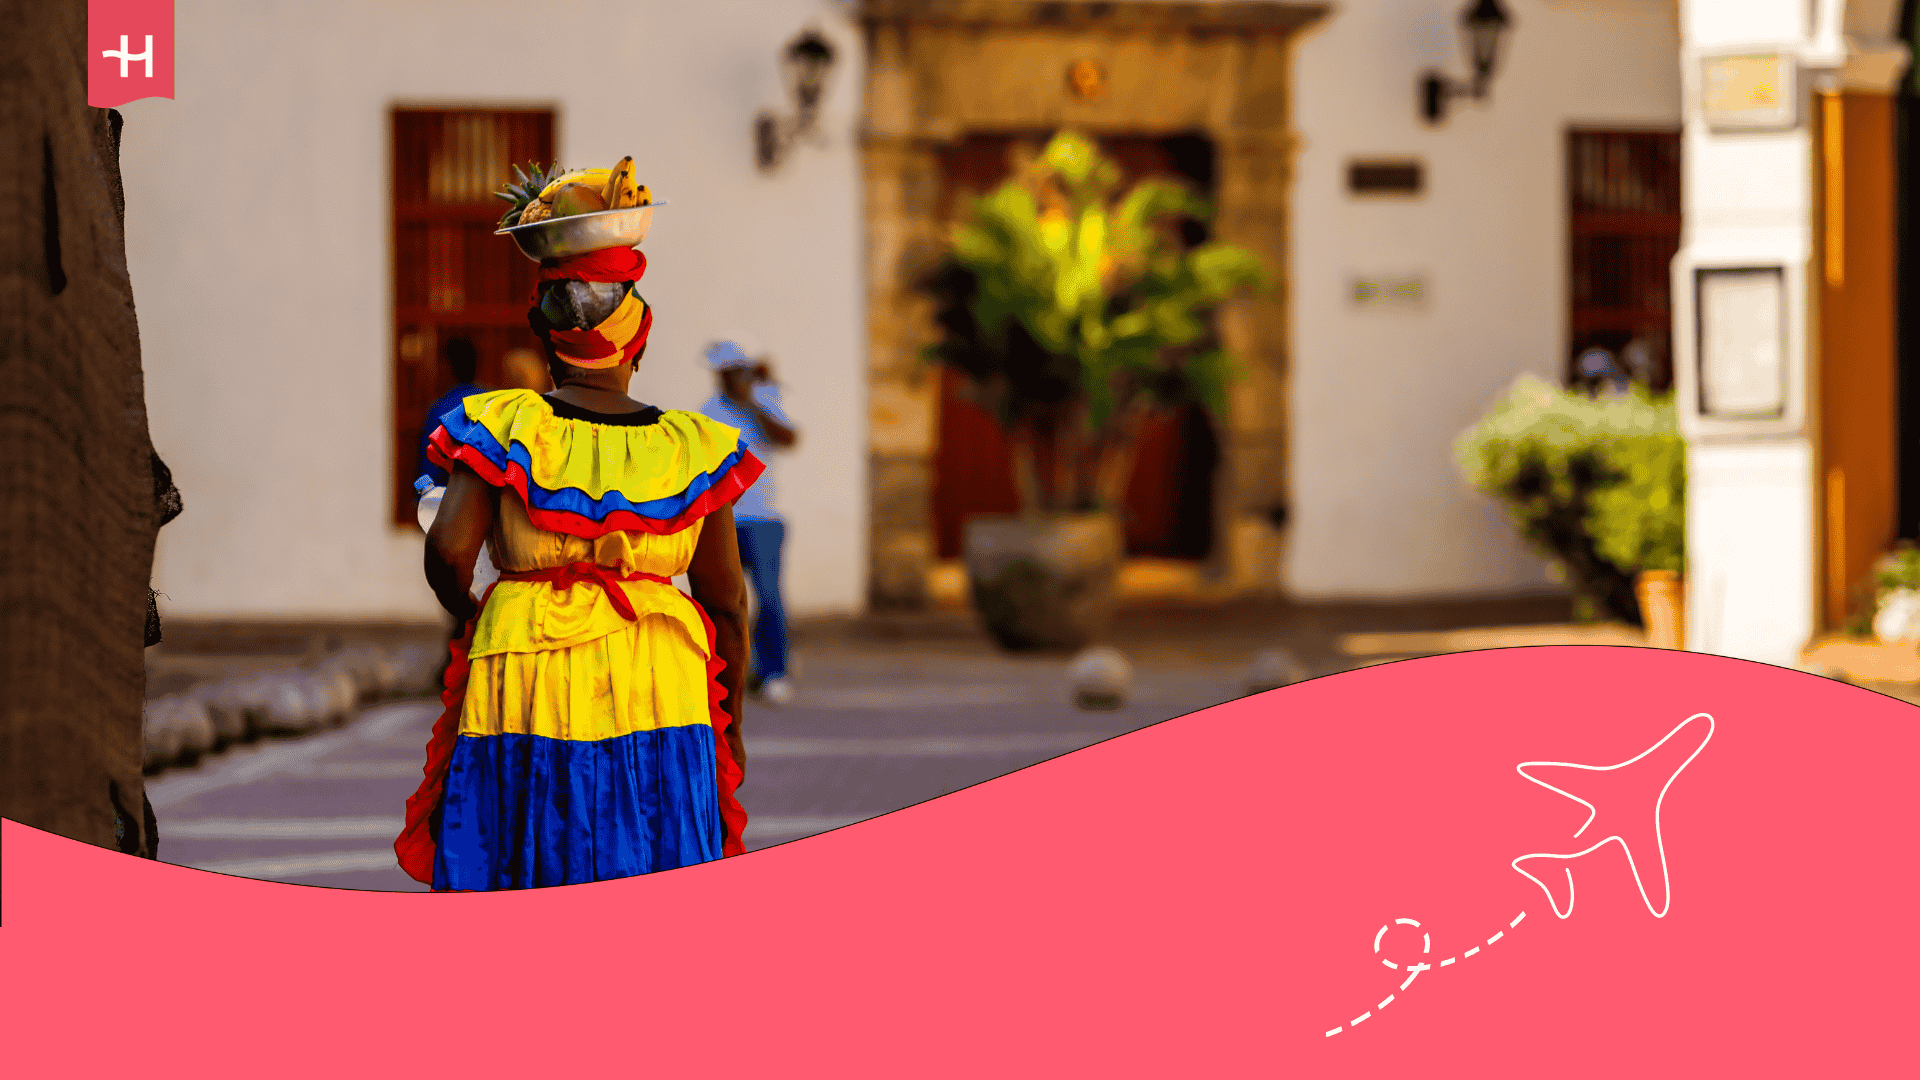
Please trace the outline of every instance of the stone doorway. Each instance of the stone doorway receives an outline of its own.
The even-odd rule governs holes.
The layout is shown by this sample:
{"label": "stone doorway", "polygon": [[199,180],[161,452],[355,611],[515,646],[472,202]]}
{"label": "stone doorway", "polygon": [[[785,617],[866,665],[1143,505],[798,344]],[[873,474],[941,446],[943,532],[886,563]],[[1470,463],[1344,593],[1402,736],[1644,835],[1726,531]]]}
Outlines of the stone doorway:
{"label": "stone doorway", "polygon": [[1293,3],[1038,3],[1015,0],[868,0],[863,9],[869,49],[862,158],[868,251],[870,518],[870,604],[877,609],[922,608],[939,554],[934,508],[935,461],[940,441],[941,373],[920,359],[920,349],[933,339],[928,303],[909,288],[918,270],[936,259],[944,246],[942,158],[971,135],[987,132],[1043,132],[1071,126],[1100,137],[1190,134],[1212,144],[1217,237],[1259,253],[1275,277],[1268,295],[1226,305],[1219,314],[1222,341],[1249,366],[1214,437],[1209,565],[1227,593],[1277,593],[1287,504],[1287,219],[1295,142],[1290,119],[1291,40],[1326,11],[1325,5]]}

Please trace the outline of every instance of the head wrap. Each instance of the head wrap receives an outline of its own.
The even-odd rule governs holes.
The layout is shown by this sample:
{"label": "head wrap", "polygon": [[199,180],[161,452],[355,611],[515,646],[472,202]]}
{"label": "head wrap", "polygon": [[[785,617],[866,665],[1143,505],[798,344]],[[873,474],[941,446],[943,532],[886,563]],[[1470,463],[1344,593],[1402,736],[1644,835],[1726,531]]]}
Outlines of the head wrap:
{"label": "head wrap", "polygon": [[[528,315],[529,325],[562,362],[585,369],[606,369],[630,362],[644,347],[651,329],[652,310],[633,287],[647,269],[645,256],[633,248],[608,248],[562,259],[542,260]],[[598,325],[588,330],[555,328],[538,306],[543,283],[560,280],[625,283],[631,287],[619,305]]]}

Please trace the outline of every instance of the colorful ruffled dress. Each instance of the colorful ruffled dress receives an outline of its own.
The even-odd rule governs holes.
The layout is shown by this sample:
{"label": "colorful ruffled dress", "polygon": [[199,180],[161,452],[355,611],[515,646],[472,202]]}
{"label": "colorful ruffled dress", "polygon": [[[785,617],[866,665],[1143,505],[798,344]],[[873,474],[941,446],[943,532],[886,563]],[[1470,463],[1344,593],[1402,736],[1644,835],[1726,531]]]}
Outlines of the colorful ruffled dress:
{"label": "colorful ruffled dress", "polygon": [[395,843],[403,869],[438,890],[493,890],[581,883],[643,874],[738,854],[746,817],[734,793],[742,774],[722,733],[731,719],[722,707],[712,624],[694,601],[670,582],[688,570],[706,515],[733,502],[764,469],[733,429],[692,412],[650,410],[617,416],[587,412],[528,390],[506,390],[472,396],[442,417],[428,453],[445,468],[458,461],[502,491],[490,546],[503,577],[489,590],[453,655],[421,789],[409,800],[406,830]]}

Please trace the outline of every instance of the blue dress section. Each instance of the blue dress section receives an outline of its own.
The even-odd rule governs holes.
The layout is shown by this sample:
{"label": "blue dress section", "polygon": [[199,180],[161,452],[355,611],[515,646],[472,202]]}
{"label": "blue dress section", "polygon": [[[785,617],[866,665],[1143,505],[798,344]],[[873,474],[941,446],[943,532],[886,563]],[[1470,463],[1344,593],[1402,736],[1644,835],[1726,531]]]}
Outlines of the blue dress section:
{"label": "blue dress section", "polygon": [[533,509],[573,514],[594,522],[602,522],[610,512],[627,511],[652,520],[668,521],[687,511],[724,475],[740,462],[747,449],[744,441],[711,472],[695,477],[682,494],[635,503],[616,490],[609,490],[597,501],[578,488],[566,487],[550,491],[533,482],[530,450],[519,442],[503,448],[485,426],[469,419],[458,403],[438,421],[451,438],[481,453],[493,465],[504,473],[510,462],[519,464],[528,477],[527,498]]}
{"label": "blue dress section", "polygon": [[646,874],[722,858],[723,827],[719,810],[713,730],[708,724],[696,724],[639,732],[595,742],[519,734],[458,737],[435,829],[434,889],[483,891],[566,885]]}

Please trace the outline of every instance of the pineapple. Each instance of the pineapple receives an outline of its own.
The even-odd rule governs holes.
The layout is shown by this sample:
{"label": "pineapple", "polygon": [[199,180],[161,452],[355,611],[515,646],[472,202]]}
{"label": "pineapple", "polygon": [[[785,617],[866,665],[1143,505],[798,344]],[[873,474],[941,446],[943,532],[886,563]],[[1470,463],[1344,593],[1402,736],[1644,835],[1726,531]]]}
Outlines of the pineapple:
{"label": "pineapple", "polygon": [[550,199],[543,199],[542,194],[563,174],[557,165],[543,172],[536,162],[526,166],[531,171],[524,174],[517,165],[513,170],[519,184],[509,184],[495,195],[513,205],[500,220],[500,228],[533,223],[550,218],[553,208]]}

